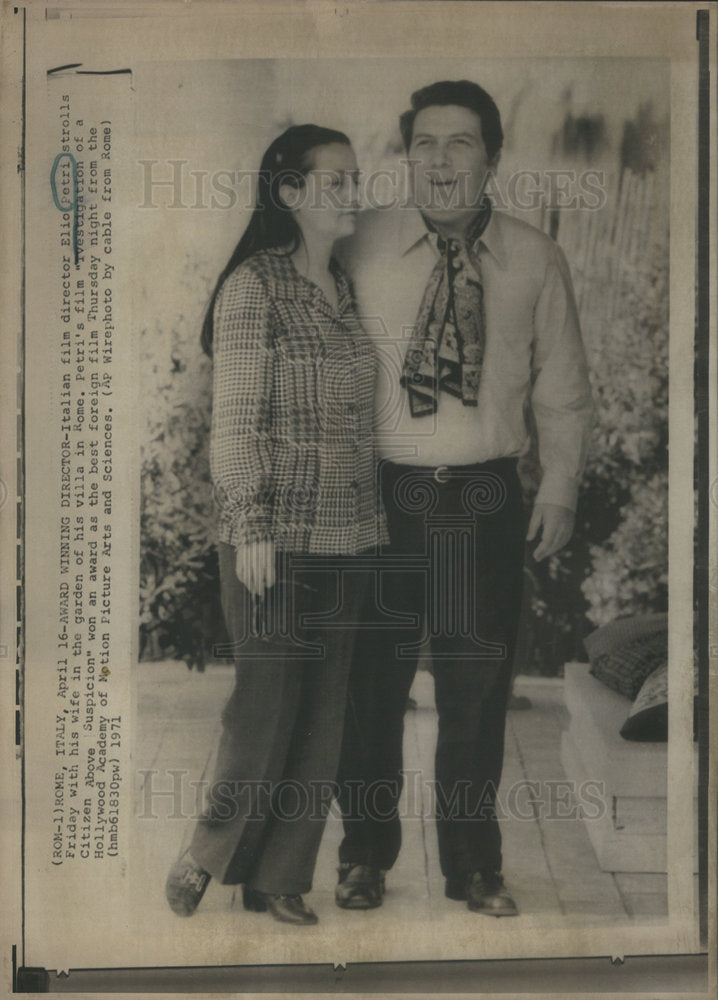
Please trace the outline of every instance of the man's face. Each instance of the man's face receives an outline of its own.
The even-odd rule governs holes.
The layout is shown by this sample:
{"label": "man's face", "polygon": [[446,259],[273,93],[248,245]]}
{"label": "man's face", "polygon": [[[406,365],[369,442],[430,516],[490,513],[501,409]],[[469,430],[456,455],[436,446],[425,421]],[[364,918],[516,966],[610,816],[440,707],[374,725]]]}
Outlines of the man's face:
{"label": "man's face", "polygon": [[480,117],[472,111],[460,106],[429,106],[418,112],[415,118],[412,139],[409,151],[414,202],[431,222],[448,235],[460,235],[468,227],[478,208],[489,171],[498,164],[498,152],[490,161],[483,141]]}

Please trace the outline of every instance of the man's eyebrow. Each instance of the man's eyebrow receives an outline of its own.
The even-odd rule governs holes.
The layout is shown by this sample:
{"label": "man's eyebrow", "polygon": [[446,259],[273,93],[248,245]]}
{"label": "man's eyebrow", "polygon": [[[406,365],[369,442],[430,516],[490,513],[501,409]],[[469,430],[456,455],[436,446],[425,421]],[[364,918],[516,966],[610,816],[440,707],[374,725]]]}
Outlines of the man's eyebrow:
{"label": "man's eyebrow", "polygon": [[[475,139],[478,137],[478,133],[470,131],[463,131],[449,134],[446,138],[451,139],[465,137]],[[420,138],[437,138],[437,135],[433,133],[423,132],[415,132],[412,139]]]}

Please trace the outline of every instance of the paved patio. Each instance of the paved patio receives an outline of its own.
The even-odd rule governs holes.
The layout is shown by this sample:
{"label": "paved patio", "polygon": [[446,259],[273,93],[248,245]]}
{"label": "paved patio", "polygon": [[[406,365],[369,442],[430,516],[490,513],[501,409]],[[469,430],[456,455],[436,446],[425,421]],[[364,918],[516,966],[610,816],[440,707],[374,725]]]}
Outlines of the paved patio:
{"label": "paved patio", "polygon": [[[416,930],[417,948],[431,946],[432,935],[455,927],[457,935],[471,934],[480,955],[483,941],[492,955],[508,933],[515,943],[520,927],[535,935],[537,928],[623,928],[663,922],[667,914],[666,875],[615,875],[600,870],[582,820],[575,817],[575,801],[568,795],[559,755],[561,734],[568,724],[560,680],[518,677],[514,693],[530,697],[532,709],[509,712],[504,773],[499,799],[510,816],[502,823],[506,879],[522,914],[517,919],[498,921],[468,914],[464,905],[444,898],[430,794],[436,726],[432,679],[427,671],[419,671],[412,693],[418,705],[406,713],[405,769],[415,773],[405,789],[403,834],[404,839],[399,861],[389,876],[384,907],[370,912],[338,911],[333,900],[341,822],[335,814],[329,818],[319,855],[314,888],[308,899],[319,916],[323,935],[337,934],[337,947],[351,937],[374,942],[363,960],[380,960],[383,939],[396,934],[397,917]],[[163,882],[169,866],[191,834],[191,822],[172,817],[173,800],[168,796],[154,798],[156,821],[141,817],[148,801],[142,777],[138,774],[132,881],[139,877],[146,889],[141,919],[149,934],[159,920],[165,933],[169,921],[176,934],[164,960],[195,964],[193,942],[209,935],[217,948],[203,951],[205,965],[226,961],[226,944],[238,934],[255,959],[270,960],[261,943],[287,935],[288,954],[301,960],[307,929],[282,927],[268,917],[244,913],[237,888],[211,883],[196,915],[189,921],[172,916],[163,897]],[[203,675],[189,670],[181,662],[143,663],[138,669],[136,772],[150,771],[153,790],[171,788],[171,771],[185,771],[183,786],[193,806],[190,781],[211,776],[219,713],[233,683],[233,669],[227,665],[209,666]],[[147,947],[154,966],[158,961],[155,940]]]}

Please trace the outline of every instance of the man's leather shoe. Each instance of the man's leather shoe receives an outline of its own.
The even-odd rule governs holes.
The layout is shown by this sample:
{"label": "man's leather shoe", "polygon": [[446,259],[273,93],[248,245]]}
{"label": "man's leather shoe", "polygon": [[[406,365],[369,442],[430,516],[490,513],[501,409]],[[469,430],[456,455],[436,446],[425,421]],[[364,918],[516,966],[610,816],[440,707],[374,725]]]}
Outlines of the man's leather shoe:
{"label": "man's leather shoe", "polygon": [[173,912],[181,916],[190,916],[195,912],[211,878],[210,874],[195,862],[188,849],[182,854],[169,873],[165,888],[166,897]]}
{"label": "man's leather shoe", "polygon": [[263,912],[268,911],[276,920],[297,925],[312,925],[318,922],[317,914],[304,902],[300,894],[275,894],[265,893],[243,886],[243,904],[245,909],[254,912]]}
{"label": "man's leather shoe", "polygon": [[518,915],[518,909],[513,899],[506,889],[501,874],[490,872],[475,872],[468,879],[466,885],[466,899],[469,910],[497,917]]}
{"label": "man's leather shoe", "polygon": [[445,896],[450,899],[458,901],[466,901],[467,897],[467,880],[465,879],[446,879],[445,884]]}
{"label": "man's leather shoe", "polygon": [[384,892],[384,875],[377,867],[365,865],[355,865],[339,867],[339,882],[336,887],[335,894],[336,904],[341,908],[363,910],[375,908],[381,906]]}

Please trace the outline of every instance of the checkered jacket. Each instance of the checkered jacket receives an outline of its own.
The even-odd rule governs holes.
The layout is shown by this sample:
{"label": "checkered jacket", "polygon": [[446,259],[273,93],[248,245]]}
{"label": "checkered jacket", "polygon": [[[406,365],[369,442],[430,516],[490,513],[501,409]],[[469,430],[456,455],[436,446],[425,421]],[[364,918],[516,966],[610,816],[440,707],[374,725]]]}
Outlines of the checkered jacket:
{"label": "checkered jacket", "polygon": [[279,550],[309,553],[354,554],[387,539],[377,488],[373,418],[377,355],[358,321],[349,285],[338,265],[332,264],[338,290],[339,308],[335,313],[319,288],[299,274],[290,258],[277,250],[259,251],[240,265],[224,282],[214,310],[213,402],[210,459],[219,523],[219,539],[235,546],[271,539]]}

